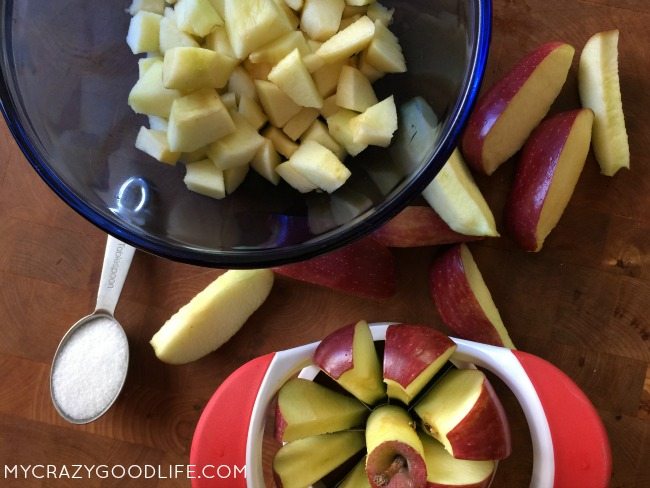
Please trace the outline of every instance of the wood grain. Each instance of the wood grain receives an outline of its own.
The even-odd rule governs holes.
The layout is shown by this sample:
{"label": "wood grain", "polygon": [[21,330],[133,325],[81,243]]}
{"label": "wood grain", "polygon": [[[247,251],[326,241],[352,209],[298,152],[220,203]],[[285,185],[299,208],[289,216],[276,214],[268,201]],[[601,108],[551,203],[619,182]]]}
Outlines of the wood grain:
{"label": "wood grain", "polygon": [[[125,327],[131,344],[131,367],[124,393],[107,416],[88,426],[71,426],[59,418],[51,405],[48,384],[49,365],[58,342],[70,324],[93,309],[105,236],[60,202],[30,168],[2,123],[0,133],[0,446],[0,464],[186,464],[193,430],[204,406],[220,382],[245,361],[265,353],[314,341],[341,325],[361,318],[428,323],[444,329],[428,297],[427,268],[437,249],[395,250],[400,272],[397,296],[380,304],[278,277],[270,298],[235,337],[219,351],[195,363],[176,368],[159,363],[147,341],[171,314],[211,281],[220,272],[174,263],[138,252],[116,314]],[[647,75],[650,65],[650,9],[646,0],[494,0],[494,37],[484,86],[490,85],[523,54],[548,40],[564,40],[576,46],[578,52],[592,33],[613,28],[621,29],[621,75],[624,105],[632,152],[632,168],[612,178],[602,177],[591,155],[568,210],[539,255],[520,252],[507,238],[470,244],[514,341],[519,347],[550,360],[568,373],[596,404],[609,433],[614,457],[613,488],[638,488],[650,486],[650,178],[650,123]],[[496,387],[506,405],[513,428],[514,455],[500,465],[495,487],[525,487],[531,472],[531,449],[527,426],[513,396],[500,383]],[[2,480],[0,486],[170,487],[189,486],[187,479],[117,480],[109,478],[82,481]],[[499,222],[515,164],[510,161],[491,177],[476,177]],[[552,111],[575,108],[578,104],[575,61],[571,75]]]}

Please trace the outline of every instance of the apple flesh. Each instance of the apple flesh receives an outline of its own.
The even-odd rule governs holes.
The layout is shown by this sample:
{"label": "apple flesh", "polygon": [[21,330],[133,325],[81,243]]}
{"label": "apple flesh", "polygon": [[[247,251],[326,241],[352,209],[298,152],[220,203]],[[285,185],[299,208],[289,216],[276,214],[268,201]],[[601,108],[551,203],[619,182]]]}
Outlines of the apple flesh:
{"label": "apple flesh", "polygon": [[280,442],[288,442],[307,437],[328,433],[338,432],[362,425],[369,412],[368,408],[354,398],[337,393],[323,386],[308,380],[298,378],[294,378],[285,383],[278,393],[278,402],[276,410],[275,437]]}
{"label": "apple flesh", "polygon": [[413,399],[446,363],[456,348],[455,343],[445,335],[427,326],[403,324],[390,325],[386,333],[383,367],[383,375],[389,398],[398,399],[406,405],[410,404]]}
{"label": "apple flesh", "polygon": [[427,435],[420,433],[420,439],[422,443],[427,471],[427,481],[426,488],[487,488],[491,485],[496,469],[496,462],[492,460],[478,461],[457,459],[451,456],[438,441]]}
{"label": "apple flesh", "polygon": [[456,369],[448,372],[433,387],[414,408],[422,423],[425,432],[439,441],[454,458],[470,460],[499,460],[508,457],[511,451],[511,442],[509,426],[504,410],[489,381],[481,371],[468,369]]}
{"label": "apple flesh", "polygon": [[365,442],[363,432],[359,431],[346,431],[335,433],[318,435],[295,441],[282,446],[275,456],[273,462],[273,471],[276,484],[279,488],[304,488],[315,483],[340,466],[362,450]]}
{"label": "apple flesh", "polygon": [[338,488],[371,488],[368,478],[366,474],[365,466],[366,462],[365,456],[345,477],[342,481]]}
{"label": "apple flesh", "polygon": [[581,54],[578,79],[580,96],[583,107],[591,109],[595,115],[593,130],[593,147],[596,158],[600,165],[602,173],[608,176],[613,176],[620,168],[629,168],[630,162],[630,154],[628,138],[623,111],[618,68],[618,52],[619,30],[596,33],[587,43]]}
{"label": "apple flesh", "polygon": [[513,348],[515,347],[505,327],[495,304],[471,253],[466,245],[460,244],[453,247],[445,252],[434,261],[430,271],[430,289],[432,298],[443,321],[453,332],[461,338],[492,345]]}
{"label": "apple flesh", "polygon": [[172,364],[184,364],[198,359],[215,350],[226,342],[240,329],[250,316],[263,304],[270,292],[274,281],[273,271],[266,269],[258,270],[230,270],[220,276],[169,319],[150,341],[158,358],[164,362]]}
{"label": "apple flesh", "polygon": [[522,249],[532,252],[540,251],[546,238],[558,223],[573,193],[584,166],[589,150],[592,133],[593,113],[590,109],[581,109],[561,113],[543,122],[533,133],[524,147],[513,186],[506,207],[506,224],[511,235]]}
{"label": "apple flesh", "polygon": [[366,470],[369,481],[372,488],[396,488],[401,487],[422,488],[426,487],[426,468],[422,443],[417,434],[413,423],[407,412],[398,406],[386,405],[375,409],[371,414],[366,425],[366,443],[367,449]]}
{"label": "apple flesh", "polygon": [[299,280],[327,287],[354,295],[380,300],[392,297],[396,290],[396,273],[395,260],[390,250],[375,240],[368,237],[355,242],[333,252],[305,261],[278,267],[273,269],[278,274]]}
{"label": "apple flesh", "polygon": [[360,322],[343,327],[328,335],[319,345],[314,354],[314,363],[324,372],[357,398],[368,405],[374,405],[385,396],[385,390],[382,380],[382,372],[380,363],[368,324],[364,320]]}
{"label": "apple flesh", "polygon": [[477,236],[467,236],[453,231],[431,207],[419,206],[409,206],[374,233],[372,237],[388,247],[404,248],[443,245],[476,240]]}
{"label": "apple flesh", "polygon": [[469,120],[462,138],[462,151],[467,161],[475,170],[490,175],[522,147],[530,134],[545,116],[565,83],[575,51],[573,47],[565,43],[551,42],[541,46],[520,61],[479,100]]}

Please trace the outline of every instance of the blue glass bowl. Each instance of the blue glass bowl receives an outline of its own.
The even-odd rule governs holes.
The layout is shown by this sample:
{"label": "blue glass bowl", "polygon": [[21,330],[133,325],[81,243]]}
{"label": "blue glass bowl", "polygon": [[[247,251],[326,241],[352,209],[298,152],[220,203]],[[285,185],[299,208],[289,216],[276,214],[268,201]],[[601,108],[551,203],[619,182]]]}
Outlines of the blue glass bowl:
{"label": "blue glass bowl", "polygon": [[68,0],[64,2],[44,2],[40,0],[2,1],[2,47],[0,93],[3,116],[28,161],[58,196],[89,221],[123,241],[160,256],[199,265],[236,268],[263,267],[304,259],[336,248],[372,231],[399,211],[432,180],[451,153],[478,92],[485,66],[490,39],[491,4],[489,0],[440,0],[384,1],[397,9],[392,27],[404,48],[409,71],[405,74],[387,76],[376,85],[379,97],[395,94],[398,106],[419,95],[435,110],[440,122],[439,130],[430,137],[430,147],[417,150],[419,161],[399,150],[371,149],[346,162],[354,173],[350,181],[333,195],[315,194],[301,195],[283,183],[276,188],[251,172],[241,189],[220,202],[187,191],[183,183],[184,167],[159,164],[133,147],[137,131],[147,120],[134,114],[127,105],[128,92],[138,77],[137,61],[124,42],[130,18],[125,11],[130,1],[110,2],[91,0]]}

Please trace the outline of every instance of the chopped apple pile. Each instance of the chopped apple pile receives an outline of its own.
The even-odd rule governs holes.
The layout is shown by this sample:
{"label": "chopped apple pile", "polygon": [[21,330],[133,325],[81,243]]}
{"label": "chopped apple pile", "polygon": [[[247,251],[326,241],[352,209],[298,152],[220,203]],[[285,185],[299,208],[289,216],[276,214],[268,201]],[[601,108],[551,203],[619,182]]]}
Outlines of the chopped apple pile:
{"label": "chopped apple pile", "polygon": [[[280,388],[276,410],[276,439],[284,443],[272,462],[277,487],[305,488],[327,477],[338,486],[372,488],[403,487],[418,488],[464,486],[489,487],[498,461],[509,456],[511,449],[510,430],[504,410],[487,378],[479,370],[459,370],[447,363],[457,346],[446,336],[426,325],[392,324],[387,329],[382,359],[378,353],[367,322],[361,321],[336,330],[323,340],[314,352],[313,363],[350,394],[345,395],[308,380],[292,378]],[[340,439],[345,439],[350,445],[343,445]]]}
{"label": "chopped apple pile", "polygon": [[392,96],[379,100],[371,83],[387,74],[406,72],[406,64],[398,39],[388,28],[394,12],[372,0],[299,0],[134,0],[128,12],[132,15],[126,41],[134,54],[147,54],[139,62],[140,76],[129,95],[129,104],[136,113],[155,117],[148,127],[141,128],[135,147],[161,162],[172,165],[181,160],[186,166],[185,184],[189,190],[220,200],[235,191],[244,180],[250,167],[275,186],[282,180],[301,193],[316,191],[334,193],[352,174],[344,163],[348,154],[355,156],[371,145],[385,147],[389,145],[398,126],[397,110]]}

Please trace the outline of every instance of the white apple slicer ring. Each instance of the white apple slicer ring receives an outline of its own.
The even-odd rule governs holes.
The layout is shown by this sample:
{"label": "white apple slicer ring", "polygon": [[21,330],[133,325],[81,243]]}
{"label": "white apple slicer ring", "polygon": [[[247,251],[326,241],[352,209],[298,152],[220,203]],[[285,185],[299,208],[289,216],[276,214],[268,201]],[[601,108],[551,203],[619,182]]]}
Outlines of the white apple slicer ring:
{"label": "white apple slicer ring", "polygon": [[[568,376],[547,361],[528,353],[452,338],[458,347],[450,360],[459,368],[481,367],[497,375],[512,391],[521,405],[529,426],[533,448],[533,465],[530,488],[606,488],[611,476],[611,452],[606,431],[594,407],[585,395]],[[207,466],[227,466],[240,472],[238,477],[197,477],[192,480],[192,488],[263,488],[262,442],[268,406],[281,386],[299,372],[301,377],[313,379],[318,369],[311,364],[313,354],[319,342],[269,354],[250,361],[238,369],[223,382],[207,405],[197,425],[191,448],[190,462],[199,474]],[[384,341],[389,323],[371,324],[374,341]],[[245,465],[246,477],[240,474]]]}

